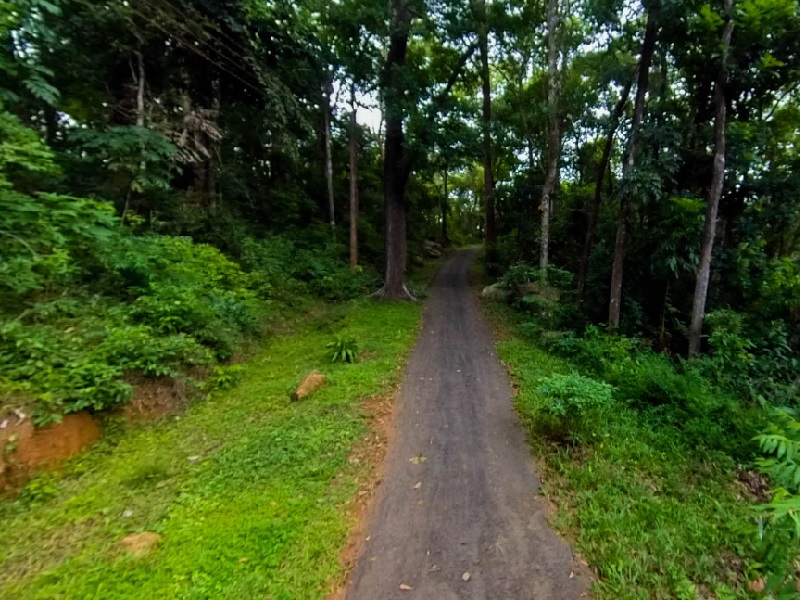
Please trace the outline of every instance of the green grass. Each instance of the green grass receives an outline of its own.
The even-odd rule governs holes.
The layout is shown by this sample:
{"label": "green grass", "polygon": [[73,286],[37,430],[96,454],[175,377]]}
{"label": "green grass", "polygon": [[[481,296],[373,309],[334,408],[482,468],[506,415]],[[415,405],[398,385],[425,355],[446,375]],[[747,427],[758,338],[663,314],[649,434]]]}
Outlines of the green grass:
{"label": "green grass", "polygon": [[[187,414],[141,428],[119,426],[91,450],[69,463],[61,474],[37,480],[27,498],[0,503],[0,597],[11,599],[66,598],[255,598],[290,599],[323,597],[340,575],[338,556],[352,524],[345,508],[366,468],[346,461],[350,449],[367,430],[360,401],[392,386],[400,377],[399,365],[416,337],[421,306],[360,301],[326,310],[297,331],[265,342],[244,369],[239,385],[191,408]],[[145,530],[158,532],[162,537],[158,550],[146,558],[134,559],[119,551],[118,542],[124,535]],[[358,340],[363,355],[360,364],[330,364],[325,344],[341,333]],[[298,381],[314,367],[326,374],[329,384],[303,401],[292,403],[288,395]]]}
{"label": "green grass", "polygon": [[516,405],[531,433],[530,441],[547,481],[543,490],[559,508],[553,522],[599,574],[594,589],[597,600],[641,600],[715,598],[719,600],[748,597],[746,580],[755,566],[756,525],[751,508],[742,498],[743,491],[736,488],[734,459],[722,452],[706,449],[695,428],[692,433],[621,401],[615,401],[590,424],[591,437],[578,447],[548,442],[540,433],[541,399],[535,391],[542,376],[580,371],[575,365],[538,347],[515,331],[519,317],[505,307],[494,305],[487,308],[505,333],[498,343],[499,354],[506,363],[519,390]]}

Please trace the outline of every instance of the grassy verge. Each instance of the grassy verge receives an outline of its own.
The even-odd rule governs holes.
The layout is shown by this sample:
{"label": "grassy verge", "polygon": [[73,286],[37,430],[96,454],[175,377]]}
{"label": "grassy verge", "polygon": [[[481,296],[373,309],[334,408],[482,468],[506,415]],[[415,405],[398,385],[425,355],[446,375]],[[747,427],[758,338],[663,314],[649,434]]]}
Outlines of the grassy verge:
{"label": "grassy verge", "polygon": [[[348,452],[366,429],[360,401],[395,384],[401,372],[399,367],[416,336],[421,306],[360,301],[330,308],[293,333],[266,341],[244,368],[239,384],[190,409],[187,414],[141,428],[127,429],[120,425],[97,446],[68,464],[60,474],[35,479],[20,499],[0,503],[0,597],[12,599],[59,598],[258,598],[288,599],[322,597],[339,570],[338,555],[351,524],[344,508],[365,468],[348,462]],[[338,332],[359,340],[363,361],[354,365],[329,365],[325,345]],[[137,560],[120,551],[119,539],[142,530],[161,534],[158,551]],[[300,378],[315,367],[325,372],[329,384],[305,400],[292,404],[288,395]]]}
{"label": "grassy verge", "polygon": [[519,392],[516,399],[517,408],[530,431],[530,442],[544,472],[544,491],[559,508],[553,520],[558,529],[573,542],[599,576],[594,588],[597,600],[642,600],[676,598],[682,600],[748,598],[747,582],[755,565],[756,527],[746,490],[736,482],[736,464],[730,453],[717,450],[707,444],[701,427],[671,423],[653,410],[645,410],[618,400],[594,415],[584,442],[578,445],[551,442],[541,432],[544,399],[539,385],[542,377],[576,372],[594,377],[574,363],[544,350],[523,335],[519,314],[505,306],[493,304],[486,307],[502,332],[497,351],[509,368]]}

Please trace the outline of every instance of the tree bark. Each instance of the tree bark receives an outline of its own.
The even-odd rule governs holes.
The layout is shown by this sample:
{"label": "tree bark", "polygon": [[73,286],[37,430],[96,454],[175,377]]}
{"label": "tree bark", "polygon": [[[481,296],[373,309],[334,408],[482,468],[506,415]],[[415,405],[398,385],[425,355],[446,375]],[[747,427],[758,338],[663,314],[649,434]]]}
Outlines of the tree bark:
{"label": "tree bark", "polygon": [[559,178],[559,168],[561,156],[561,136],[559,120],[559,84],[558,61],[559,56],[558,41],[559,9],[558,0],[548,0],[547,17],[547,57],[548,67],[547,90],[548,113],[547,130],[547,146],[548,152],[546,174],[539,208],[541,215],[540,238],[540,257],[539,264],[541,269],[547,269],[549,262],[549,234],[550,216],[552,201]]}
{"label": "tree bark", "polygon": [[449,208],[448,171],[448,167],[445,163],[443,174],[444,191],[441,204],[442,230],[442,243],[445,247],[449,245],[448,227],[448,223],[447,221]]}
{"label": "tree bark", "polygon": [[406,211],[405,190],[410,175],[403,131],[405,85],[402,71],[405,66],[412,14],[410,0],[392,0],[389,46],[382,79],[385,119],[384,166],[385,240],[385,268],[383,288],[375,296],[387,300],[414,299],[404,284],[406,266]]}
{"label": "tree bark", "polygon": [[[658,28],[659,3],[655,1],[648,6],[647,24],[641,52],[634,110],[630,133],[623,161],[623,181],[632,175],[635,165],[635,159],[638,134],[644,115],[649,82],[649,70],[656,44]],[[626,188],[621,192],[612,267],[609,313],[609,325],[615,328],[619,326],[622,294],[623,272],[627,226],[631,211],[632,199],[630,191]]]}
{"label": "tree bark", "polygon": [[594,243],[594,239],[602,198],[602,191],[605,180],[605,175],[609,168],[610,159],[613,148],[614,137],[629,97],[634,78],[632,77],[625,86],[612,114],[603,151],[597,172],[594,195],[588,207],[587,216],[587,230],[577,280],[577,291],[579,298],[583,297],[588,271],[588,261]]}
{"label": "tree bark", "polygon": [[[137,70],[134,74],[136,89],[136,118],[135,123],[137,127],[145,127],[145,97],[146,75],[144,60],[142,51],[136,52],[137,62]],[[133,190],[135,179],[138,173],[133,173],[131,184],[126,196],[123,208],[121,212],[120,219],[121,223],[125,222],[130,206],[130,202],[133,195]],[[144,160],[139,162],[138,172],[143,172],[146,167]]]}
{"label": "tree bark", "polygon": [[354,271],[358,264],[358,228],[359,206],[358,181],[358,160],[357,117],[357,109],[355,93],[355,84],[351,89],[351,107],[349,140],[350,192],[350,269]]}
{"label": "tree bark", "polygon": [[[211,136],[207,136],[207,141],[209,154],[208,158],[207,177],[208,196],[209,208],[213,213],[217,211],[220,201],[217,182],[217,176],[220,166],[220,156],[218,140]],[[212,96],[210,117],[219,122],[221,106],[221,83],[218,77],[211,82],[212,90]]]}
{"label": "tree bark", "polygon": [[721,63],[714,90],[715,117],[714,128],[714,151],[712,177],[701,245],[701,251],[692,308],[688,354],[691,358],[700,348],[702,329],[710,277],[710,271],[719,205],[724,183],[726,138],[725,134],[726,120],[726,103],[725,92],[727,57],[730,46],[733,28],[733,0],[723,0],[723,15],[725,20],[722,31],[722,52]]}
{"label": "tree bark", "polygon": [[333,186],[332,145],[331,124],[331,99],[333,91],[333,83],[329,76],[323,85],[323,125],[325,172],[326,191],[327,195],[329,214],[329,220],[332,231],[335,227],[335,210]]}
{"label": "tree bark", "polygon": [[474,7],[481,65],[480,70],[483,103],[482,109],[483,156],[484,178],[484,197],[486,213],[485,243],[488,251],[493,252],[497,241],[492,154],[491,124],[492,116],[491,86],[488,51],[488,23],[485,0],[475,0]]}

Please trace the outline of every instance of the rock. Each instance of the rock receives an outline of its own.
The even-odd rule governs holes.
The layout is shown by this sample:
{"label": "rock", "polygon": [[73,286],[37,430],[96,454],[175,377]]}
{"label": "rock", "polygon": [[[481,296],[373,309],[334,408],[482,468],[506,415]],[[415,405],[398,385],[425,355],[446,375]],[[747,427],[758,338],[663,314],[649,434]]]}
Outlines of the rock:
{"label": "rock", "polygon": [[511,296],[513,291],[503,288],[498,283],[485,287],[482,292],[482,297],[495,301],[507,301]]}
{"label": "rock", "polygon": [[292,400],[296,401],[306,397],[321,387],[326,383],[326,377],[316,369],[310,373],[302,380],[297,388],[291,395]]}
{"label": "rock", "polygon": [[426,240],[423,244],[423,249],[425,253],[428,257],[433,259],[441,257],[443,250],[441,244],[438,243],[431,240]]}
{"label": "rock", "polygon": [[561,295],[561,290],[555,287],[537,283],[530,283],[522,285],[519,289],[519,296],[534,295],[546,300],[553,302],[559,302]]}
{"label": "rock", "polygon": [[121,548],[135,558],[141,558],[147,556],[156,549],[160,542],[161,535],[157,533],[148,531],[128,535],[119,542]]}

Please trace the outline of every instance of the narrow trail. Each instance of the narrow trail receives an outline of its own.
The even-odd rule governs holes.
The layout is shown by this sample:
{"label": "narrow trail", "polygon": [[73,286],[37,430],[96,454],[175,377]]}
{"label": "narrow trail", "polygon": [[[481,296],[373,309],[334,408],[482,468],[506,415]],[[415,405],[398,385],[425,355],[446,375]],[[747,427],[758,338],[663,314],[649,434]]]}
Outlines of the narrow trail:
{"label": "narrow trail", "polygon": [[496,355],[491,333],[481,314],[468,283],[468,268],[476,252],[459,251],[441,268],[434,281],[424,317],[422,333],[405,373],[395,419],[396,433],[386,459],[384,477],[366,533],[368,537],[349,581],[346,596],[350,600],[390,600],[396,598],[428,600],[473,599],[502,600],[570,600],[582,598],[588,583],[574,571],[571,548],[547,526],[544,502],[536,497],[540,481],[524,435],[511,404],[512,386]]}

